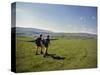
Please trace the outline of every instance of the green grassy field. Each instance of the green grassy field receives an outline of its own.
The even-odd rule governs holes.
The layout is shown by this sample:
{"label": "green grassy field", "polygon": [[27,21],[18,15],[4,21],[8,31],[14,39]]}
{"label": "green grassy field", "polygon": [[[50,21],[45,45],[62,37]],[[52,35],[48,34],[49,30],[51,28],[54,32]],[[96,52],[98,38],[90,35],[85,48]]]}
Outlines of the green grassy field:
{"label": "green grassy field", "polygon": [[[48,52],[51,54],[51,55],[46,57],[44,59],[43,55],[39,54],[41,55],[35,55],[36,47],[34,42],[28,42],[32,40],[34,40],[30,37],[17,37],[16,40],[16,72],[29,72],[34,71],[32,72],[41,71],[46,71],[61,70],[74,69],[91,68],[96,68],[97,66],[97,44],[96,39],[67,39],[61,38],[63,39],[59,38],[61,39],[51,41],[51,42]],[[60,59],[54,58],[51,56],[52,54],[53,56],[53,53],[55,57],[59,57],[63,58],[64,56],[64,59]]]}

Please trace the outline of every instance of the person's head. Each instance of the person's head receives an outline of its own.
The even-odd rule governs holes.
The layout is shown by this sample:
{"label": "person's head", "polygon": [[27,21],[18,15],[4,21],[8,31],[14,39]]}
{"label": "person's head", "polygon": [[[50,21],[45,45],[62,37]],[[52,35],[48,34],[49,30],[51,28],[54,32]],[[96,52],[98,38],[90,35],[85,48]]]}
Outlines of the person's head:
{"label": "person's head", "polygon": [[40,34],[40,37],[42,37],[42,34]]}
{"label": "person's head", "polygon": [[51,36],[47,35],[47,39],[48,38]]}

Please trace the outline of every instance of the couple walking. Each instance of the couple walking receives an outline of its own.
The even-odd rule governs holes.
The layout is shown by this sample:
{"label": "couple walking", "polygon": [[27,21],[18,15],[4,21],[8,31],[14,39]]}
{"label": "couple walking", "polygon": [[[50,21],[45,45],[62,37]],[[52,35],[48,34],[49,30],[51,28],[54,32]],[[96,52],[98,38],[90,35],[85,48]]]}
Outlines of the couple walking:
{"label": "couple walking", "polygon": [[[35,42],[37,47],[36,51],[36,55],[38,55],[38,51],[40,47],[41,51],[41,55],[42,53],[44,57],[48,54],[48,49],[50,42],[50,36],[48,34],[45,39],[43,38],[42,34],[37,38],[36,38]],[[43,50],[44,50],[44,51],[43,52]]]}

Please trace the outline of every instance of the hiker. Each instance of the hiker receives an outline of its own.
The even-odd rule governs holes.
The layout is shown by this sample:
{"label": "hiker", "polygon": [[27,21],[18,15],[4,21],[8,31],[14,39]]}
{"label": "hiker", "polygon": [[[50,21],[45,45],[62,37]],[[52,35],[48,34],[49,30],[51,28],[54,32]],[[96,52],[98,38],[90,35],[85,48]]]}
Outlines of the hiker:
{"label": "hiker", "polygon": [[37,47],[36,51],[36,55],[38,55],[38,51],[40,47],[41,50],[41,54],[43,54],[42,47],[43,49],[42,38],[42,33],[35,41]]}
{"label": "hiker", "polygon": [[44,57],[47,55],[48,55],[48,49],[50,42],[50,38],[49,34],[46,38],[46,39],[43,40],[43,44],[45,48]]}

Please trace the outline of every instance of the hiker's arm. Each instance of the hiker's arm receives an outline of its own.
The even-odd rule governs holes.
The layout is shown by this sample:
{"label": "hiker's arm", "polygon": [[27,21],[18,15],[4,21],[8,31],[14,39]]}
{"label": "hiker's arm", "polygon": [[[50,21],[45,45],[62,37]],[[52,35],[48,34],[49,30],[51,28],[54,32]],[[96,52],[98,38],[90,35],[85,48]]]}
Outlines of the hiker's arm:
{"label": "hiker's arm", "polygon": [[40,42],[42,47],[44,46],[42,41]]}
{"label": "hiker's arm", "polygon": [[41,40],[40,44],[43,45]]}

